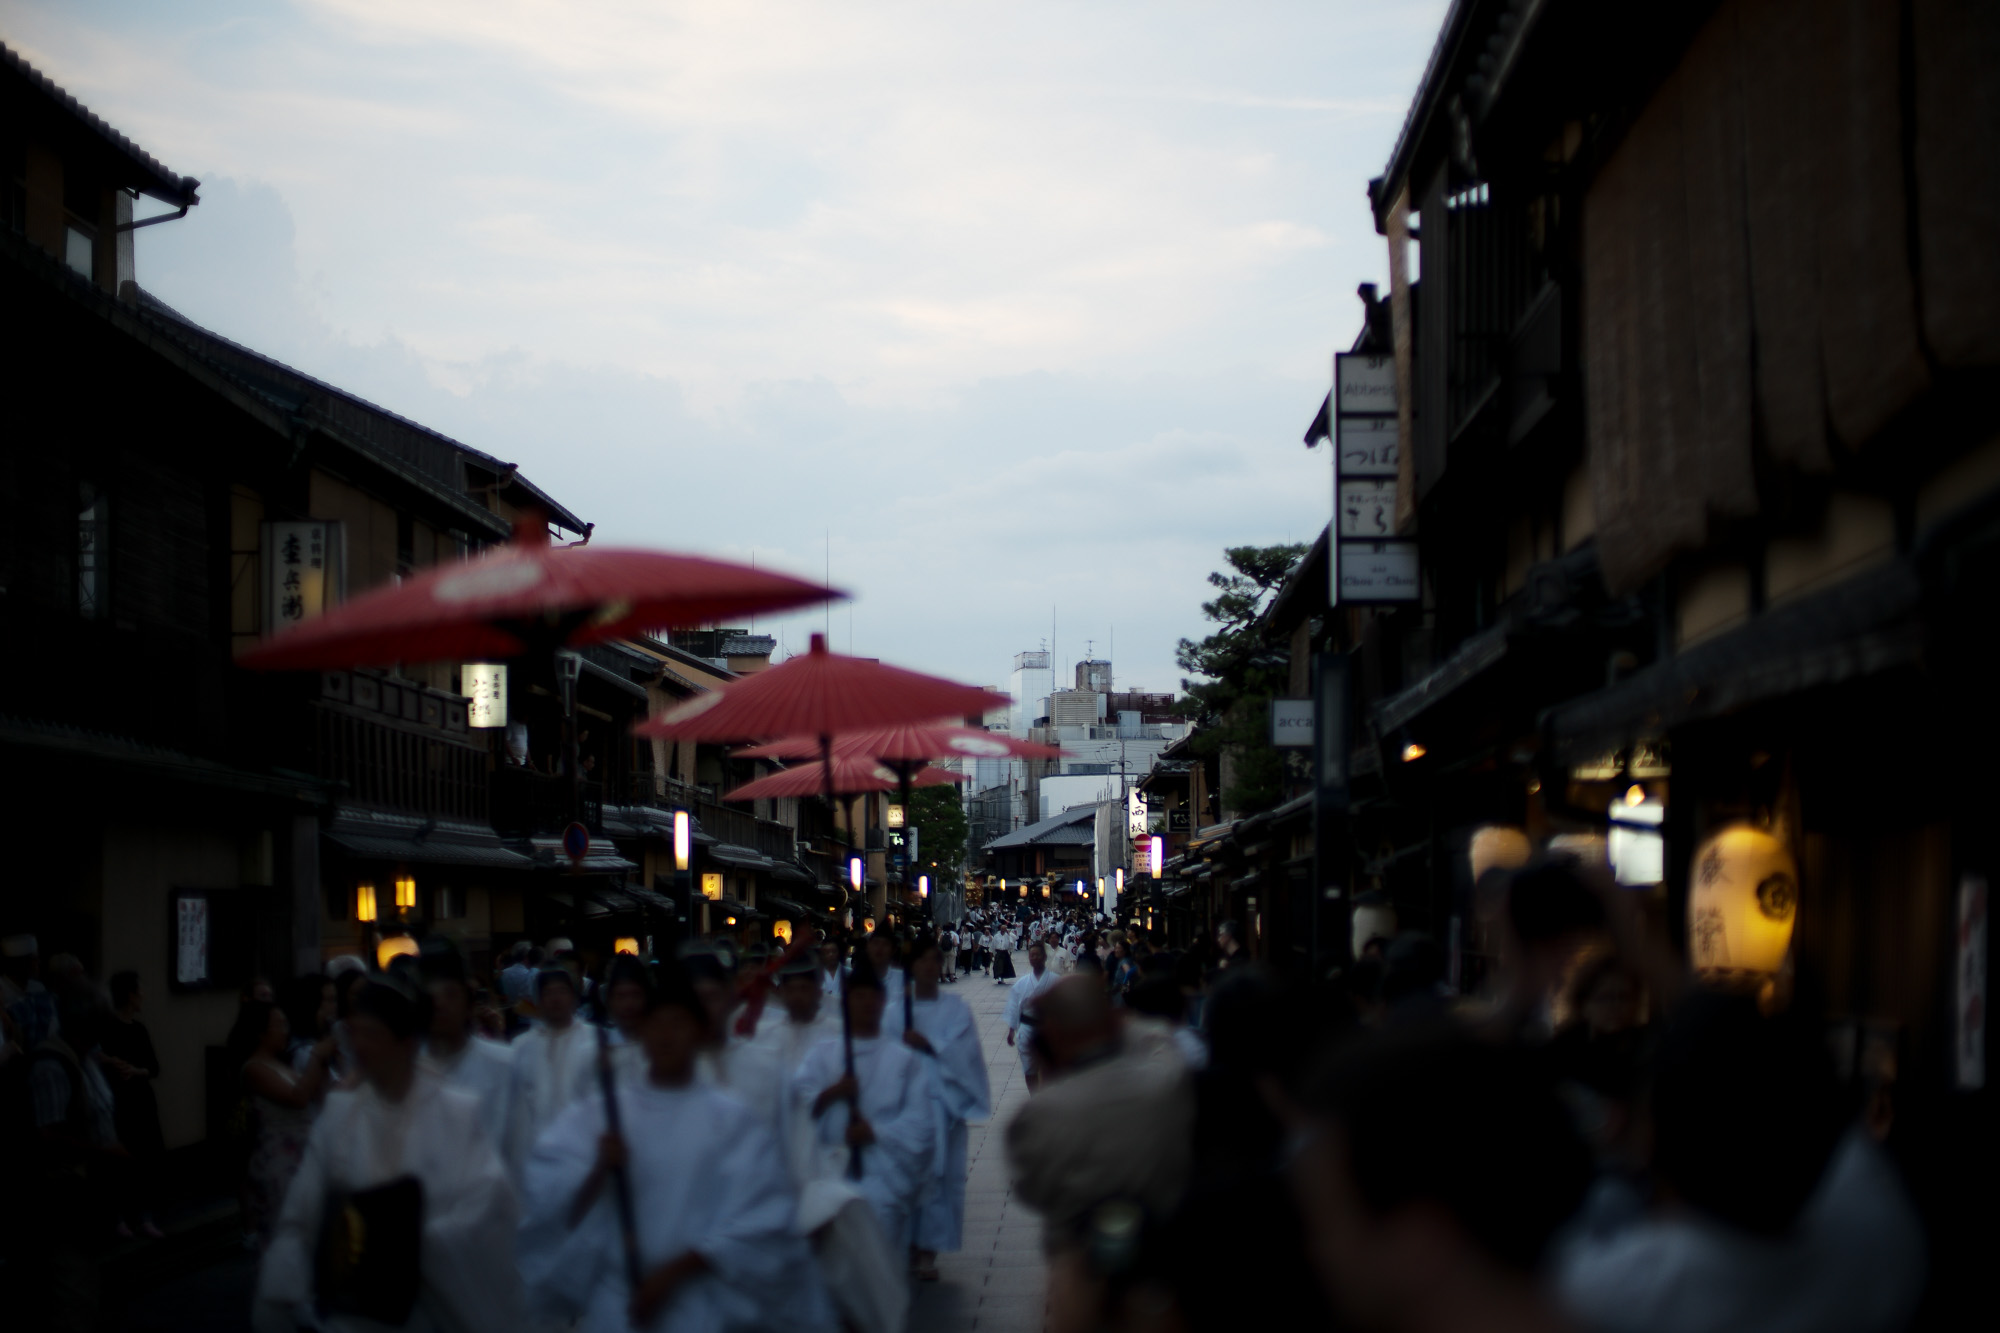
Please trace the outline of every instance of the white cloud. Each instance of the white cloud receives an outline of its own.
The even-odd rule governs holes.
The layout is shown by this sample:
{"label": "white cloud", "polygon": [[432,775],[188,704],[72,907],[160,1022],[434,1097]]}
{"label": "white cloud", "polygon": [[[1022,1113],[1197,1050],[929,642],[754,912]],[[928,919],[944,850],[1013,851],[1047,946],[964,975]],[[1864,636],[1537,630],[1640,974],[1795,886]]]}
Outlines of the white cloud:
{"label": "white cloud", "polygon": [[1198,631],[1202,578],[1226,543],[1310,538],[1327,512],[1323,460],[1298,447],[1335,350],[1359,322],[1351,291],[1382,268],[1363,187],[1385,160],[1443,9],[1443,3],[1016,4],[471,0],[214,0],[170,6],[16,0],[6,8],[6,39],[175,169],[212,180],[189,220],[140,234],[141,280],[203,322],[522,464],[611,538],[696,547],[816,571],[831,528],[836,579],[857,590],[856,648],[975,679],[999,679],[1009,653],[1043,638],[1051,600],[1077,625],[1120,623],[1121,678],[1168,685],[1173,638]]}

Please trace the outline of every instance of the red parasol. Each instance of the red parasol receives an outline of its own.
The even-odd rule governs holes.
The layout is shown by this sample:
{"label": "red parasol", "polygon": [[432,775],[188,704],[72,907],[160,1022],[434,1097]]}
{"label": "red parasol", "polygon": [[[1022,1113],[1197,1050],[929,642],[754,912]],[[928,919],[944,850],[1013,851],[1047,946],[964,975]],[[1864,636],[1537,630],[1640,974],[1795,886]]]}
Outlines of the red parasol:
{"label": "red parasol", "polygon": [[945,717],[983,714],[1007,702],[1006,697],[987,690],[828,651],[822,634],[812,635],[810,652],[691,700],[663,716],[639,723],[634,730],[637,735],[689,741],[728,741],[799,735],[817,737],[823,746],[835,735]]}
{"label": "red parasol", "polygon": [[[724,801],[736,801],[822,795],[827,791],[826,771],[818,762],[785,769],[763,776],[725,794]],[[832,793],[841,796],[895,789],[900,781],[898,774],[870,759],[854,756],[836,756],[832,762]],[[912,786],[931,786],[966,782],[967,775],[927,765],[912,776]]]}
{"label": "red parasol", "polygon": [[[1019,740],[1007,735],[954,725],[936,724],[909,724],[842,736],[833,743],[834,755],[859,755],[890,762],[916,761],[950,757],[989,758],[1005,757],[1055,759],[1064,753],[1057,747]],[[796,736],[734,752],[740,758],[797,759],[815,757],[820,750],[816,737]]]}
{"label": "red parasol", "polygon": [[843,594],[780,574],[694,557],[627,548],[551,547],[545,523],[535,518],[518,524],[515,541],[466,562],[437,566],[390,587],[379,588],[272,637],[239,657],[243,665],[264,669],[321,669],[458,659],[474,661],[521,657],[669,627],[688,626],[814,604]]}

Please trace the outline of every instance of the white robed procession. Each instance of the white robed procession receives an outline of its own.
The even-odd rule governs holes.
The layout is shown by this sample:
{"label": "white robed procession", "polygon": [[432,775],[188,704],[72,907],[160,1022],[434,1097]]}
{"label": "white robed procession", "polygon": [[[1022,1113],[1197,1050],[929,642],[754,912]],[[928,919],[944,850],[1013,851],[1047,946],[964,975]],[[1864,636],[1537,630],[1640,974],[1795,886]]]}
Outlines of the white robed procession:
{"label": "white robed procession", "polygon": [[939,989],[940,954],[926,942],[897,977],[894,1005],[868,955],[858,956],[829,997],[817,958],[803,951],[778,970],[769,1003],[733,1012],[692,980],[711,959],[614,969],[605,986],[617,1018],[601,1027],[577,1014],[581,985],[560,967],[536,977],[539,1022],[510,1046],[474,1034],[464,965],[447,949],[356,988],[353,1079],[328,1098],[259,1273],[258,1329],[611,1330],[859,1329],[866,1333],[903,1333],[914,1279],[934,1279],[936,1254],[959,1247],[963,1224],[967,1121],[989,1113],[985,1068],[969,1009]]}

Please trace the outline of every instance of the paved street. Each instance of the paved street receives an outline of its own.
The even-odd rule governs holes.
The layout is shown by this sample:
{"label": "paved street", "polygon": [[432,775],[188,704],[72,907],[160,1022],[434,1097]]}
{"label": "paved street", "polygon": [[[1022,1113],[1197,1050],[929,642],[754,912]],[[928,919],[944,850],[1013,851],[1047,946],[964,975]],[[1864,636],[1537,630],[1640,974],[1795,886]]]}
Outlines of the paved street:
{"label": "paved street", "polygon": [[[964,1248],[960,1253],[940,1256],[941,1282],[920,1285],[912,1312],[911,1333],[1038,1333],[1045,1325],[1045,1270],[1039,1246],[1040,1220],[1011,1196],[1005,1162],[1004,1127],[1028,1096],[1016,1052],[1005,1044],[1004,1012],[1009,989],[982,975],[965,976],[954,990],[973,1010],[989,1065],[995,1111],[990,1123],[970,1130],[969,1156],[970,1168]],[[1025,955],[1015,954],[1017,972],[1027,971]]]}

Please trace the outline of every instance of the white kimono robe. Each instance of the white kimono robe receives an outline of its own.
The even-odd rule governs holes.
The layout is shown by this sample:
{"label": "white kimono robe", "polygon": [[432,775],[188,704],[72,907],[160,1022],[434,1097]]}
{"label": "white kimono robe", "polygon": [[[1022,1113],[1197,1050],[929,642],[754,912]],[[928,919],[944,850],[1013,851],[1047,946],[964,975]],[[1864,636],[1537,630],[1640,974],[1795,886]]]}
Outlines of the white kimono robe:
{"label": "white kimono robe", "polygon": [[[404,1329],[443,1332],[511,1333],[524,1328],[521,1287],[515,1262],[516,1196],[487,1137],[478,1103],[469,1094],[445,1087],[434,1075],[420,1070],[410,1092],[399,1104],[386,1101],[371,1085],[331,1093],[311,1133],[302,1163],[288,1190],[272,1241],[261,1262],[256,1299],[273,1307],[299,1311],[313,1300],[313,1262],[325,1198],[330,1190],[360,1190],[383,1184],[405,1174],[414,1175],[423,1186],[422,1283],[417,1306]],[[377,1328],[371,1321],[335,1317],[323,1325],[335,1331]]]}
{"label": "white kimono robe", "polygon": [[527,1143],[524,1126],[516,1112],[512,1091],[513,1069],[513,1047],[474,1035],[456,1055],[447,1056],[427,1046],[419,1062],[424,1069],[437,1076],[444,1085],[470,1094],[478,1101],[488,1143],[497,1151],[512,1180],[518,1181]]}
{"label": "white kimono robe", "polygon": [[[855,1070],[860,1089],[860,1111],[875,1132],[876,1142],[862,1149],[863,1175],[855,1183],[875,1214],[884,1235],[892,1244],[900,1244],[931,1175],[936,1145],[936,1112],[918,1056],[895,1038],[881,1036],[853,1041]],[[804,1113],[809,1116],[813,1099],[844,1075],[843,1043],[836,1037],[808,1051],[793,1079],[794,1094],[804,1102]],[[850,1154],[844,1138],[849,1122],[849,1106],[843,1099],[827,1107],[814,1124],[823,1161],[844,1179]]]}
{"label": "white kimono robe", "polygon": [[[794,1231],[795,1196],[772,1135],[737,1100],[698,1082],[672,1089],[648,1083],[619,1089],[618,1105],[628,1156],[639,1252],[644,1272],[695,1249],[712,1265],[678,1289],[646,1328],[648,1333],[697,1333],[780,1328],[808,1333],[836,1328],[835,1316],[803,1237]],[[534,1144],[526,1169],[526,1213],[520,1235],[522,1273],[536,1312],[557,1319],[579,1317],[582,1333],[627,1333],[630,1290],[620,1236],[615,1189],[608,1181],[590,1210],[573,1229],[568,1218],[578,1191],[590,1172],[607,1121],[599,1095],[574,1102]]]}
{"label": "white kimono robe", "polygon": [[[911,1243],[922,1249],[940,1252],[958,1251],[962,1246],[968,1162],[968,1121],[983,1121],[991,1114],[988,1072],[974,1020],[964,1000],[943,992],[934,1000],[913,999],[912,1014],[915,1029],[931,1043],[936,1056],[917,1055],[929,1075],[928,1088],[935,1107],[938,1138],[931,1178],[914,1218]],[[884,1034],[902,1040],[902,1011],[898,1009],[885,1016]]]}
{"label": "white kimono robe", "polygon": [[1060,979],[1053,969],[1045,967],[1039,977],[1031,971],[1022,974],[1012,984],[1006,1014],[1008,1029],[1016,1035],[1016,1049],[1024,1075],[1029,1071],[1031,1064],[1030,1039],[1034,1026],[1024,1018],[1030,1002],[1038,995],[1054,986]]}
{"label": "white kimono robe", "polygon": [[513,1114],[521,1120],[520,1133],[530,1146],[570,1103],[592,1090],[596,1074],[597,1040],[594,1026],[579,1020],[560,1030],[539,1024],[521,1035],[513,1045]]}

